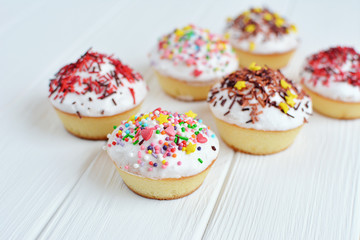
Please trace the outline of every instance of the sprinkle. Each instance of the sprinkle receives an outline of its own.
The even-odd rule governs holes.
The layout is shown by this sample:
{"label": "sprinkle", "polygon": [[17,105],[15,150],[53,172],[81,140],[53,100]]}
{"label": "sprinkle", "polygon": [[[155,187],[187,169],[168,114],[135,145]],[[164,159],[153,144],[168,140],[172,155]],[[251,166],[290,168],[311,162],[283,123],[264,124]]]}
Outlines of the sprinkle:
{"label": "sprinkle", "polygon": [[191,111],[193,110],[190,110],[186,113],[185,114],[185,115],[191,118],[194,118],[198,115],[195,113]]}
{"label": "sprinkle", "polygon": [[166,115],[165,115],[161,113],[159,117],[156,118],[156,120],[160,123],[158,124],[163,124],[168,122],[168,117],[170,116]]}
{"label": "sprinkle", "polygon": [[195,152],[196,148],[196,144],[194,144],[190,142],[189,143],[186,148],[186,154],[189,154]]}
{"label": "sprinkle", "polygon": [[282,88],[286,89],[291,88],[291,85],[288,83],[283,79],[281,79],[280,83]]}
{"label": "sprinkle", "polygon": [[202,165],[203,162],[201,158],[198,158],[198,160]]}
{"label": "sprinkle", "polygon": [[214,146],[211,147],[213,151],[216,151],[216,147]]}
{"label": "sprinkle", "polygon": [[286,103],[282,102],[279,104],[279,106],[285,114],[286,113],[287,113],[289,109],[288,105]]}
{"label": "sprinkle", "polygon": [[245,27],[245,31],[251,33],[255,31],[256,27],[254,24],[250,24]]}
{"label": "sprinkle", "polygon": [[234,86],[236,89],[241,90],[246,87],[246,82],[244,81],[237,81],[237,82]]}
{"label": "sprinkle", "polygon": [[249,44],[249,51],[254,51],[256,47],[256,44],[252,41],[250,41]]}
{"label": "sprinkle", "polygon": [[254,71],[256,71],[261,70],[261,67],[256,65],[256,63],[254,62],[252,62],[249,67],[249,70]]}
{"label": "sprinkle", "polygon": [[183,164],[181,163],[183,162],[179,161],[178,160],[177,165],[181,166]]}

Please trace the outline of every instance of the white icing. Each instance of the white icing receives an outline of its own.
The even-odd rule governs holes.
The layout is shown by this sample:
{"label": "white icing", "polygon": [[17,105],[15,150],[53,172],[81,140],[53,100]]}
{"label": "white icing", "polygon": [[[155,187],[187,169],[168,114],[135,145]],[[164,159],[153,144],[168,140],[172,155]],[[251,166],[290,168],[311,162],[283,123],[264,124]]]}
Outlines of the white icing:
{"label": "white icing", "polygon": [[[180,80],[192,82],[207,82],[221,79],[224,76],[234,71],[238,68],[238,63],[237,58],[230,44],[219,36],[208,32],[196,27],[193,28],[194,35],[187,41],[176,42],[174,33],[171,34],[169,38],[169,44],[166,50],[173,51],[173,59],[163,58],[165,49],[159,49],[158,46],[154,47],[149,55],[151,63],[155,70],[165,76],[169,76]],[[209,55],[207,43],[201,46],[196,45],[195,41],[199,39],[208,39],[210,34],[213,38],[211,45],[211,49],[216,49],[216,44],[213,42],[220,41],[224,41],[225,50],[222,54],[221,51],[213,52]],[[190,54],[195,54],[197,58],[192,65],[187,65],[186,61],[192,58]],[[193,72],[196,69],[203,72],[198,76],[194,76]],[[178,49],[181,45],[182,49],[181,54]],[[205,56],[209,56],[208,60]]]}
{"label": "white icing", "polygon": [[[325,85],[321,83],[327,79],[324,77],[318,78],[316,85],[312,80],[312,74],[308,71],[303,71],[301,74],[303,84],[312,91],[317,93],[325,97],[335,100],[346,102],[360,102],[360,86],[356,86],[352,85],[347,82],[339,81],[335,81],[334,75],[329,78],[329,84]],[[351,67],[351,61],[346,61],[341,67],[342,71],[349,71]],[[307,61],[305,61],[306,66]]]}
{"label": "white icing", "polygon": [[267,54],[284,53],[296,49],[299,44],[299,39],[297,33],[292,32],[288,34],[276,36],[275,34],[271,34],[266,40],[264,33],[259,33],[255,36],[246,39],[238,40],[243,34],[242,32],[234,28],[230,28],[227,32],[231,35],[229,40],[232,45],[236,48],[244,51],[249,52],[251,42],[255,43],[255,49],[251,51],[251,53],[258,54]]}
{"label": "white icing", "polygon": [[[229,97],[228,90],[222,90],[216,95],[218,100],[222,97],[222,99],[228,99],[222,107],[219,101],[214,107],[214,104],[210,104],[210,108],[214,116],[224,121],[238,126],[244,128],[269,131],[283,131],[293,129],[304,124],[304,117],[307,121],[312,113],[312,103],[310,98],[306,96],[302,99],[294,98],[295,106],[298,106],[299,102],[302,103],[297,110],[290,107],[288,113],[295,118],[290,117],[282,112],[279,108],[266,105],[263,109],[262,105],[258,105],[258,111],[264,112],[258,115],[258,121],[247,123],[247,121],[251,120],[250,111],[242,111],[242,107],[236,103],[232,106],[230,113],[225,116],[223,115],[227,112],[232,101]],[[270,101],[275,101],[277,105],[285,100],[276,92],[274,96],[270,97]],[[251,103],[258,103],[257,99],[253,99],[248,102]],[[220,88],[220,83],[214,86],[213,89]],[[307,102],[308,108],[304,108]],[[268,92],[268,87],[264,89]]]}
{"label": "white icing", "polygon": [[[60,98],[55,99],[57,92],[50,96],[50,101],[54,107],[64,112],[75,114],[79,112],[81,116],[95,117],[110,116],[118,114],[134,108],[143,101],[147,93],[147,87],[145,81],[142,79],[135,80],[135,82],[131,83],[123,76],[120,73],[118,76],[123,85],[120,85],[115,93],[103,99],[97,99],[102,95],[94,93],[94,91],[83,94],[78,94],[71,92],[67,93],[62,103]],[[113,71],[115,67],[109,63],[108,59],[104,58],[104,63],[101,63],[101,68],[100,75],[106,75]],[[97,73],[83,72],[79,72],[75,73],[82,78],[92,77],[93,79],[97,79]],[[80,92],[84,89],[85,85],[74,84],[75,90]],[[129,89],[130,88],[134,89],[135,103],[131,93]],[[116,103],[116,106],[113,101],[113,99]],[[92,101],[89,100],[90,97]]]}
{"label": "white icing", "polygon": [[[297,47],[299,43],[299,39],[298,35],[295,31],[291,30],[285,34],[276,34],[272,32],[267,22],[263,19],[263,15],[249,12],[249,17],[252,21],[256,22],[261,29],[261,31],[257,32],[255,36],[251,35],[249,38],[245,35],[249,33],[244,32],[240,29],[235,26],[231,26],[226,30],[230,37],[229,42],[236,48],[244,51],[249,52],[256,54],[267,54],[284,53],[293,50]],[[250,51],[250,44],[252,42],[255,44],[255,48]],[[290,26],[284,19],[284,26],[288,27]],[[238,60],[241,61],[241,59]]]}
{"label": "white icing", "polygon": [[[202,135],[208,139],[206,143],[196,143],[197,147],[201,147],[200,151],[196,150],[195,152],[188,154],[184,151],[176,149],[177,157],[168,156],[163,159],[163,153],[156,154],[157,158],[150,154],[146,154],[140,147],[139,144],[134,145],[131,141],[128,142],[122,141],[123,145],[111,145],[112,141],[116,141],[116,134],[121,127],[125,127],[122,123],[109,137],[108,143],[112,147],[106,147],[108,153],[114,164],[121,169],[130,173],[144,177],[156,179],[173,178],[178,178],[196,175],[197,174],[205,170],[217,157],[219,150],[219,143],[217,138],[211,130],[207,130],[209,134],[204,134]],[[159,140],[165,142],[165,138],[169,135],[155,134],[155,131],[149,140],[144,141],[143,145],[147,148],[151,143],[158,144]],[[149,118],[142,121],[150,127],[158,126],[159,125],[156,120],[152,120]],[[194,133],[190,131],[180,133],[182,136],[189,137]],[[165,159],[168,163],[167,167],[162,169],[162,161]],[[158,167],[153,167],[148,163],[151,161],[158,164]],[[207,128],[204,124],[198,122],[197,125],[202,128]],[[176,124],[177,129],[180,129],[183,125]],[[141,153],[141,157],[139,158],[138,154],[139,150]],[[129,128],[135,128],[134,123]],[[198,158],[200,158],[203,162],[199,163]],[[215,152],[212,148],[213,145],[216,149]],[[139,163],[137,159],[141,159],[141,163]],[[181,165],[178,165],[178,161],[181,161]],[[151,171],[149,171],[149,167],[152,167]],[[140,135],[139,140],[143,139]]]}

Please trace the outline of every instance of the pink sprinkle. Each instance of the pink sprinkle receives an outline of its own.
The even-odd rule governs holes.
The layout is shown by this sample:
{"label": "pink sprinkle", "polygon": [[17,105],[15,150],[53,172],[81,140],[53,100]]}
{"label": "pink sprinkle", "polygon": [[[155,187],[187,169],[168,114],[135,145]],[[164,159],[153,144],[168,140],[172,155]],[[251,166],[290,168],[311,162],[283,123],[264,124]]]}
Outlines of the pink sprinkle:
{"label": "pink sprinkle", "polygon": [[179,161],[176,163],[180,166],[182,163],[183,162]]}
{"label": "pink sprinkle", "polygon": [[145,148],[145,146],[143,144],[141,147],[141,150],[144,150]]}
{"label": "pink sprinkle", "polygon": [[130,168],[126,165],[125,168],[126,169]]}
{"label": "pink sprinkle", "polygon": [[171,145],[175,146],[176,145],[175,142],[171,142]]}
{"label": "pink sprinkle", "polygon": [[160,147],[161,146],[157,145],[153,148],[155,148],[155,150],[160,149]]}
{"label": "pink sprinkle", "polygon": [[164,165],[168,166],[169,163],[167,162],[166,161]]}
{"label": "pink sprinkle", "polygon": [[108,144],[108,147],[111,147],[111,144]]}
{"label": "pink sprinkle", "polygon": [[161,144],[164,142],[161,140],[158,141],[160,145]]}
{"label": "pink sprinkle", "polygon": [[132,129],[131,127],[130,132],[133,133],[134,131],[133,127]]}
{"label": "pink sprinkle", "polygon": [[156,144],[154,143],[149,144],[152,146],[153,146]]}
{"label": "pink sprinkle", "polygon": [[148,171],[152,171],[152,168],[150,167],[149,166]]}
{"label": "pink sprinkle", "polygon": [[141,152],[139,150],[138,152],[138,157],[141,158],[142,156]]}
{"label": "pink sprinkle", "polygon": [[172,141],[175,139],[174,136],[170,136],[169,138],[171,142]]}
{"label": "pink sprinkle", "polygon": [[143,162],[141,161],[143,160],[139,159],[136,161],[140,164]]}
{"label": "pink sprinkle", "polygon": [[167,167],[164,165],[162,165],[162,168],[165,169]]}

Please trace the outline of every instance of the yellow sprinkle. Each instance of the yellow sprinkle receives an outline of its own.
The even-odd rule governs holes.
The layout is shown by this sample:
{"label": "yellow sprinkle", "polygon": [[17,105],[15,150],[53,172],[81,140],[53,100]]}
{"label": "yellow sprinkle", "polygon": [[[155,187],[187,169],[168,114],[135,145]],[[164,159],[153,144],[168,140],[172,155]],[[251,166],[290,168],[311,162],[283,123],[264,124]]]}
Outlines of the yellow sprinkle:
{"label": "yellow sprinkle", "polygon": [[284,23],[284,19],[282,18],[276,18],[275,23],[275,24],[277,27],[281,27]]}
{"label": "yellow sprinkle", "polygon": [[194,144],[190,142],[189,143],[186,148],[186,154],[189,154],[195,152],[196,148],[196,144]]}
{"label": "yellow sprinkle", "polygon": [[287,89],[291,87],[292,86],[283,79],[281,79],[280,84],[282,88]]}
{"label": "yellow sprinkle", "polygon": [[165,115],[161,113],[159,117],[156,118],[156,119],[159,123],[160,124],[167,123],[168,122],[167,118],[170,116],[166,115]]}
{"label": "yellow sprinkle", "polygon": [[279,104],[279,107],[284,111],[282,112],[287,113],[289,109],[288,105],[286,103],[282,102]]}
{"label": "yellow sprinkle", "polygon": [[229,17],[227,17],[226,21],[229,22],[233,21],[233,18]]}
{"label": "yellow sprinkle", "polygon": [[286,102],[289,106],[294,107],[295,104],[294,99],[294,98],[287,96],[285,96],[285,98]]}
{"label": "yellow sprinkle", "polygon": [[267,21],[271,21],[273,18],[272,14],[268,13],[265,13],[264,15],[264,19]]}
{"label": "yellow sprinkle", "polygon": [[230,37],[230,33],[228,31],[227,33],[225,33],[224,37],[227,41]]}
{"label": "yellow sprinkle", "polygon": [[292,98],[296,98],[299,96],[296,94],[294,94],[289,90],[288,89],[286,93],[288,94],[286,95]]}
{"label": "yellow sprinkle", "polygon": [[152,154],[152,150],[148,150],[148,153],[151,154]]}
{"label": "yellow sprinkle", "polygon": [[262,8],[255,8],[252,10],[256,13],[258,13],[262,12]]}
{"label": "yellow sprinkle", "polygon": [[119,129],[118,134],[122,134],[122,131],[120,130]]}
{"label": "yellow sprinkle", "polygon": [[193,110],[190,110],[186,113],[184,114],[187,116],[193,118],[194,118],[198,115],[195,113],[191,111]]}
{"label": "yellow sprinkle", "polygon": [[133,115],[127,120],[130,121],[134,121],[135,119],[135,115]]}
{"label": "yellow sprinkle", "polygon": [[291,23],[290,28],[293,32],[297,32],[297,28],[293,23],[292,25]]}
{"label": "yellow sprinkle", "polygon": [[192,26],[190,25],[186,26],[183,28],[183,31],[187,31],[192,29]]}
{"label": "yellow sprinkle", "polygon": [[255,43],[251,41],[249,44],[249,50],[251,51],[255,50],[255,46],[256,47]]}
{"label": "yellow sprinkle", "polygon": [[246,87],[246,82],[244,81],[237,81],[237,82],[234,86],[236,89],[241,90]]}
{"label": "yellow sprinkle", "polygon": [[165,164],[166,162],[166,160],[163,160],[162,163]]}
{"label": "yellow sprinkle", "polygon": [[245,31],[251,33],[255,31],[256,27],[254,24],[250,24],[245,27]]}
{"label": "yellow sprinkle", "polygon": [[249,67],[249,70],[254,71],[256,71],[261,70],[261,67],[256,65],[256,63],[254,62],[252,62]]}
{"label": "yellow sprinkle", "polygon": [[276,18],[280,18],[280,15],[277,13],[273,13],[274,17]]}
{"label": "yellow sprinkle", "polygon": [[242,14],[243,16],[248,17],[250,15],[250,11],[244,11]]}
{"label": "yellow sprinkle", "polygon": [[176,29],[175,34],[177,37],[180,37],[184,35],[184,31],[180,29]]}
{"label": "yellow sprinkle", "polygon": [[184,147],[183,146],[182,151],[186,151],[186,147]]}

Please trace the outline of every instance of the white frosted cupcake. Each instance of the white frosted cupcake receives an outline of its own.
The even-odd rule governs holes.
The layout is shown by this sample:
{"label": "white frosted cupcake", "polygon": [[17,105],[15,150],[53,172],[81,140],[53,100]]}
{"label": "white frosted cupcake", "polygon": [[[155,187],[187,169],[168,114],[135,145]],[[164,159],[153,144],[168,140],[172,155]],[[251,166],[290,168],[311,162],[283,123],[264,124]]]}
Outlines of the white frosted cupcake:
{"label": "white frosted cupcake", "polygon": [[228,145],[239,151],[254,154],[269,154],[278,152],[287,148],[294,140],[303,125],[312,113],[312,104],[311,100],[302,89],[284,76],[280,71],[258,66],[253,64],[248,68],[244,68],[229,75],[220,83],[216,84],[210,91],[208,99],[211,111],[214,116],[221,136]]}
{"label": "white frosted cupcake", "polygon": [[310,56],[306,59],[301,76],[303,86],[313,100],[315,110],[324,115],[335,118],[344,119],[349,119],[360,118],[360,54],[356,52],[353,48],[347,47],[334,47],[317,53]]}
{"label": "white frosted cupcake", "polygon": [[219,35],[211,33],[207,30],[192,25],[188,25],[183,28],[176,29],[170,33],[160,38],[155,48],[151,51],[150,56],[151,64],[155,71],[160,84],[165,92],[171,96],[183,100],[205,100],[208,92],[212,85],[221,80],[222,77],[237,69],[238,63],[236,56],[227,40]]}
{"label": "white frosted cupcake", "polygon": [[289,23],[278,14],[273,12],[266,8],[252,8],[249,10],[244,12],[234,19],[228,19],[227,35],[238,56],[241,66],[249,66],[253,61],[262,66],[265,65],[275,69],[285,67],[289,61],[299,44],[299,39],[295,25]]}
{"label": "white frosted cupcake", "polygon": [[148,198],[159,199],[174,199],[183,197],[193,192],[201,185],[218,155],[219,147],[219,143],[217,138],[214,134],[200,119],[196,119],[196,114],[191,111],[184,114],[172,113],[162,110],[159,108],[152,112],[133,116],[128,120],[121,123],[113,132],[109,137],[108,144],[106,148],[109,155],[125,183],[131,190],[140,195]]}
{"label": "white frosted cupcake", "polygon": [[113,126],[120,121],[126,119],[130,116],[138,112],[143,101],[147,93],[147,87],[141,75],[130,68],[114,57],[99,53],[89,50],[78,60],[61,68],[54,78],[50,80],[49,90],[50,94],[49,97],[50,101],[67,130],[74,135],[86,139],[106,139],[107,134],[113,132]]}

